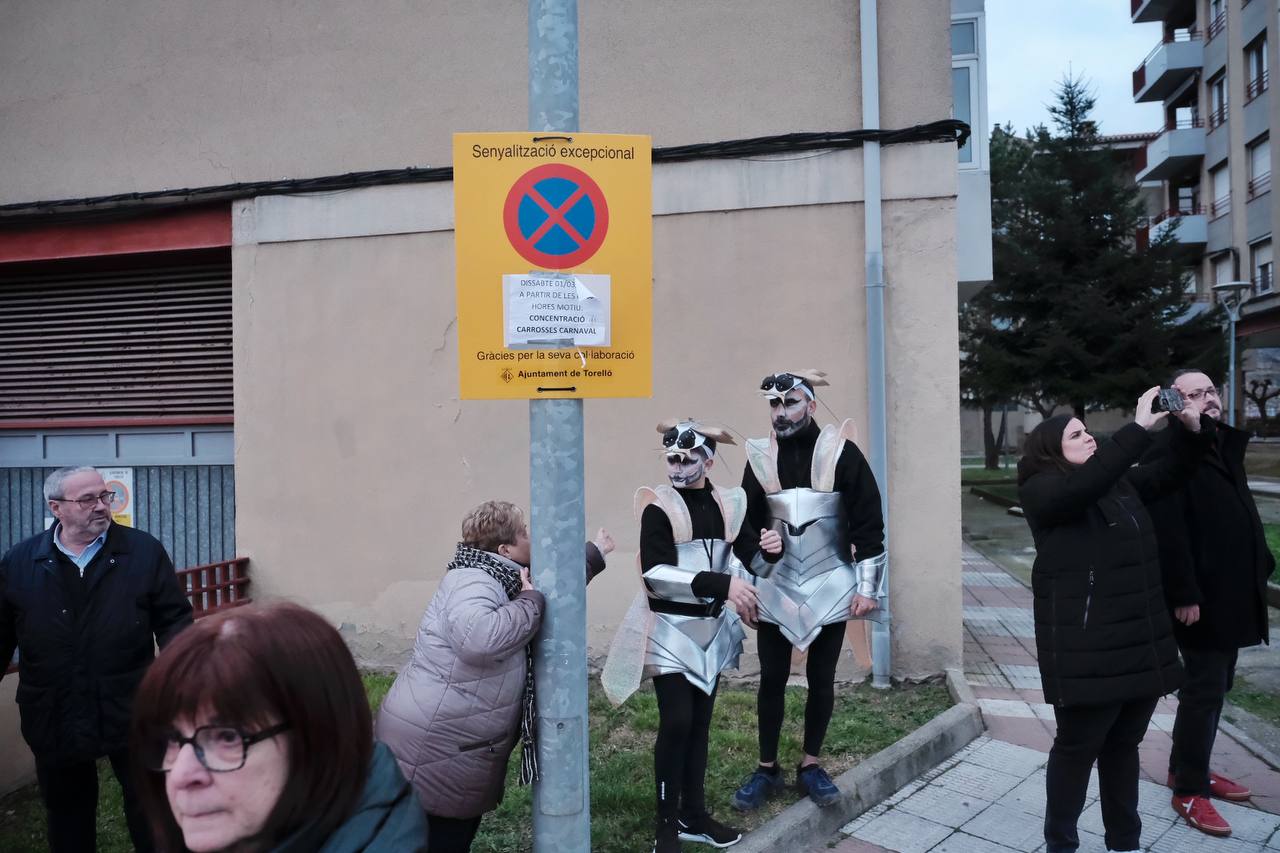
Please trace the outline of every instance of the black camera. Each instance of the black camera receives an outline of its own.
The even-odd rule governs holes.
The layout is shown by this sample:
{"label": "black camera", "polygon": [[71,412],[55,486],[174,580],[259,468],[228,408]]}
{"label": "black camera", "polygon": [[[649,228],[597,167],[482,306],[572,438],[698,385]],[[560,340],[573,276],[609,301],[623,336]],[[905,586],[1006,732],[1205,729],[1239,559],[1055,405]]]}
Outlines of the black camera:
{"label": "black camera", "polygon": [[1182,411],[1185,406],[1184,399],[1178,390],[1173,388],[1162,388],[1152,402],[1152,413],[1167,412],[1174,413]]}

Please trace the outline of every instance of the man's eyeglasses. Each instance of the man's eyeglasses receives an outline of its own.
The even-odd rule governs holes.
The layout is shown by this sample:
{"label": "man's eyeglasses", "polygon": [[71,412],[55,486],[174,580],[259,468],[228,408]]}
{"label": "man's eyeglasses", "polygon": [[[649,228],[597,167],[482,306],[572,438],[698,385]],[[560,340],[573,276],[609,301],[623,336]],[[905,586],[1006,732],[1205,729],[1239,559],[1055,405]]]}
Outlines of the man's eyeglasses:
{"label": "man's eyeglasses", "polygon": [[169,772],[175,765],[183,746],[191,744],[200,763],[211,772],[228,772],[237,770],[244,766],[249,746],[273,737],[291,728],[289,723],[281,723],[249,735],[237,727],[227,726],[202,726],[196,729],[190,737],[184,737],[175,731],[157,736],[144,744],[140,758],[147,769],[159,772]]}
{"label": "man's eyeglasses", "polygon": [[1208,386],[1210,387],[1193,390],[1183,395],[1186,399],[1193,402],[1197,402],[1207,397],[1220,399],[1220,392],[1215,386]]}
{"label": "man's eyeglasses", "polygon": [[110,508],[114,502],[116,498],[115,492],[108,490],[96,495],[82,498],[72,499],[64,497],[52,499],[62,502],[68,502],[77,504],[83,510],[91,510],[100,502]]}

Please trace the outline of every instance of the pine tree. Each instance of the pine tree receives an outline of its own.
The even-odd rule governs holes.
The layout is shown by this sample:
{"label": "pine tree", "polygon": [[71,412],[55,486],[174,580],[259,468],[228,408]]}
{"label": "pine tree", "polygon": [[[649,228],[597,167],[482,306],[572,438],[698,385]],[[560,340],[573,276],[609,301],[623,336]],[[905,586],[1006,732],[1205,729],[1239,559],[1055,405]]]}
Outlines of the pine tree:
{"label": "pine tree", "polygon": [[1123,175],[1090,117],[1095,102],[1081,79],[1066,78],[1056,92],[1056,103],[1049,108],[1056,134],[1042,125],[1018,140],[1009,129],[997,129],[991,139],[995,281],[973,300],[973,308],[988,317],[968,346],[989,355],[976,366],[985,372],[990,362],[996,385],[1015,384],[1021,397],[1045,416],[1064,404],[1081,417],[1089,410],[1130,407],[1143,390],[1161,381],[1174,367],[1193,364],[1215,372],[1223,365],[1223,337],[1214,312],[1189,318],[1183,280],[1190,255],[1168,232],[1142,249],[1134,241],[1144,215],[1136,186]]}

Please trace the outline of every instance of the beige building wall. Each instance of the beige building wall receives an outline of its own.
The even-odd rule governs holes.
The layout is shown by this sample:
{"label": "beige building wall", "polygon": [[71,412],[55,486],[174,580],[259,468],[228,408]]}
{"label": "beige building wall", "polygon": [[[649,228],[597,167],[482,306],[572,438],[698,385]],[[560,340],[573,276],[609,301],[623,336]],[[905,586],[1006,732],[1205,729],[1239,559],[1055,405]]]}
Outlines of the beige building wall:
{"label": "beige building wall", "polygon": [[[493,0],[462,3],[319,0],[298,4],[252,0],[71,0],[5,4],[0,46],[0,204],[346,173],[351,171],[450,164],[452,132],[525,129],[527,96],[527,17],[524,4]],[[856,1],[796,0],[787,3],[663,0],[595,0],[580,5],[581,106],[584,129],[651,134],[658,146],[794,132],[859,128]],[[919,57],[945,53],[949,8],[946,0],[900,0],[882,4],[885,78],[907,93],[936,88],[941,109],[926,120],[949,116],[947,76]],[[913,102],[888,97],[883,110],[887,127],[902,127],[918,108]]]}
{"label": "beige building wall", "polygon": [[[419,618],[448,561],[464,510],[489,497],[528,502],[528,404],[458,400],[452,234],[443,224],[435,231],[327,239],[296,239],[309,225],[332,230],[334,220],[370,207],[357,197],[336,208],[324,198],[309,212],[303,202],[240,207],[233,262],[236,391],[237,539],[239,552],[252,558],[256,595],[285,595],[319,608],[340,625],[364,664],[398,667],[410,649]],[[586,402],[587,525],[613,530],[620,548],[589,594],[592,653],[601,654],[639,583],[634,570],[637,529],[630,510],[634,488],[663,479],[654,424],[663,417],[690,415],[722,420],[748,436],[767,434],[768,412],[755,390],[760,376],[777,369],[819,366],[833,375],[833,387],[821,398],[839,417],[854,416],[865,436],[866,385],[860,152],[842,152],[820,169],[847,198],[820,204],[773,204],[769,178],[748,179],[741,199],[716,197],[723,165],[691,164],[655,169],[654,300],[655,398]],[[954,149],[941,144],[887,148],[885,162],[889,346],[890,499],[896,675],[930,675],[960,661],[957,350],[954,304]],[[396,189],[400,203],[428,228],[433,205],[444,224],[449,199],[438,186]],[[738,448],[721,453],[712,480],[736,485],[745,460]],[[253,234],[290,236],[288,242],[255,243]],[[730,166],[758,175],[771,165]]]}
{"label": "beige building wall", "polygon": [[[237,542],[252,561],[255,595],[292,597],[326,612],[369,666],[401,664],[469,506],[495,496],[528,503],[527,404],[458,401],[450,184],[423,184],[236,203],[234,267]],[[526,125],[526,21],[522,5],[488,0],[464,4],[311,2],[72,0],[6,5],[0,43],[0,205],[449,163],[452,132],[520,129]],[[655,398],[586,403],[587,524],[611,528],[620,547],[590,591],[590,643],[598,655],[637,588],[632,491],[663,478],[653,425],[661,417],[691,414],[720,419],[752,437],[767,432],[767,411],[755,392],[760,375],[781,368],[822,367],[834,378],[823,400],[838,417],[853,416],[866,434],[865,315],[861,151],[841,151],[773,161],[704,161],[655,167],[654,278]],[[585,131],[650,133],[656,146],[861,127],[857,0],[771,3],[597,0],[581,8],[581,109]],[[955,232],[956,154],[952,144],[884,148],[891,538],[895,676],[924,677],[961,662]],[[880,4],[882,126],[900,128],[950,117],[947,0],[897,0]],[[0,696],[0,791],[29,776],[29,756],[17,736],[11,678]],[[740,481],[741,449],[729,448],[712,474],[721,485]]]}

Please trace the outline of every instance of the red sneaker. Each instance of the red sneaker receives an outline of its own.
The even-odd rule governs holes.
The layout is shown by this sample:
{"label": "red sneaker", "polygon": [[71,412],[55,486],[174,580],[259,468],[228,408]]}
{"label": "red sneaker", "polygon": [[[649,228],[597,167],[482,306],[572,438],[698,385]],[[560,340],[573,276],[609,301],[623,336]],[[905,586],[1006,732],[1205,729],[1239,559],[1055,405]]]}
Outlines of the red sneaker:
{"label": "red sneaker", "polygon": [[[1250,789],[1234,781],[1215,773],[1210,772],[1210,795],[1216,798],[1231,801],[1244,801],[1250,799],[1252,793]],[[1175,786],[1175,777],[1171,771],[1167,777],[1166,786],[1172,790]]]}
{"label": "red sneaker", "polygon": [[1231,835],[1231,828],[1225,819],[1221,817],[1208,798],[1197,796],[1181,798],[1174,796],[1172,800],[1172,805],[1176,813],[1185,819],[1190,826],[1209,835],[1225,837]]}
{"label": "red sneaker", "polygon": [[1232,801],[1241,801],[1248,800],[1252,793],[1250,789],[1234,781],[1215,773],[1210,772],[1210,788],[1212,796],[1220,799]]}

